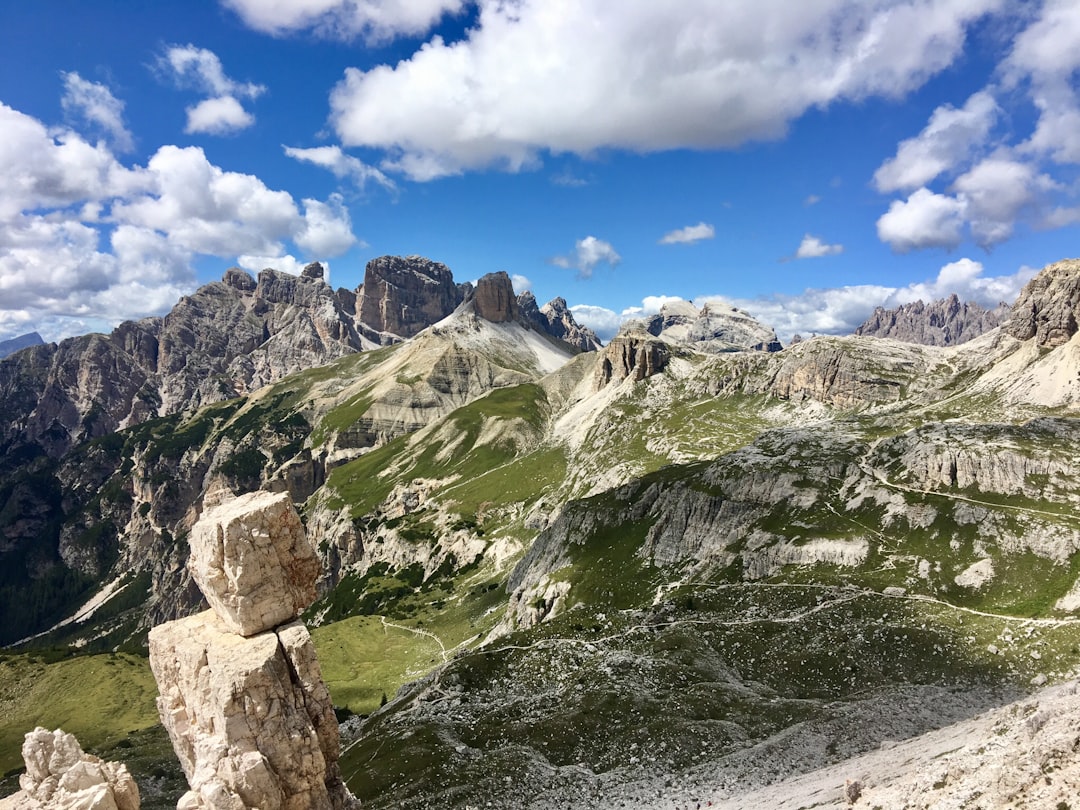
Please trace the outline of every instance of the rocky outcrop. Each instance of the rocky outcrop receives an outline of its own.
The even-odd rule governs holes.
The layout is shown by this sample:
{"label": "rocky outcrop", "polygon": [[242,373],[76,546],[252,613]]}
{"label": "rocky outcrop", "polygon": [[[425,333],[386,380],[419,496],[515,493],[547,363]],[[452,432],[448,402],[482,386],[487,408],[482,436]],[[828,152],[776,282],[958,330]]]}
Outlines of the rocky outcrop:
{"label": "rocky outcrop", "polygon": [[0,810],[33,810],[37,808],[53,810],[140,810],[140,799],[138,787],[125,765],[106,761],[84,752],[75,737],[58,729],[51,731],[38,727],[26,734],[22,750],[26,770],[19,779],[21,791],[8,799],[0,800]]}
{"label": "rocky outcrop", "polygon": [[0,341],[0,360],[15,352],[27,347],[39,345],[43,345],[44,341],[36,331],[5,340]]}
{"label": "rocky outcrop", "polygon": [[443,264],[417,256],[384,256],[369,261],[366,267],[364,282],[357,294],[356,310],[360,329],[365,336],[379,343],[387,344],[411,337],[450,314],[464,301],[471,285],[455,283],[450,269]]}
{"label": "rocky outcrop", "polygon": [[208,602],[231,632],[251,636],[292,620],[316,598],[314,584],[319,572],[319,564],[288,493],[257,492],[221,504],[207,511],[193,528],[189,540],[191,551],[189,569]]}
{"label": "rocky outcrop", "polygon": [[669,342],[690,346],[699,351],[718,353],[747,350],[772,352],[779,351],[782,347],[773,329],[763,325],[746,312],[720,303],[707,304],[700,311],[688,301],[672,301],[664,305],[658,313],[643,320],[643,328],[650,334]]}
{"label": "rocky outcrop", "polygon": [[1012,309],[1011,316],[1003,328],[1005,332],[1020,340],[1034,339],[1039,348],[1055,348],[1068,342],[1077,332],[1080,319],[1080,260],[1070,259],[1047,266],[1025,286]]}
{"label": "rocky outcrop", "polygon": [[517,320],[519,316],[517,299],[509,276],[504,270],[484,275],[477,282],[473,300],[474,311],[479,317],[494,323],[500,323]]}
{"label": "rocky outcrop", "polygon": [[593,331],[577,323],[564,298],[560,297],[551,300],[541,308],[537,306],[536,300],[531,291],[526,291],[519,295],[517,300],[520,317],[535,328],[573,346],[581,351],[594,351],[602,348],[602,343]]}
{"label": "rocky outcrop", "polygon": [[893,309],[877,307],[869,318],[855,330],[854,335],[887,338],[925,345],[942,346],[958,345],[979,336],[998,326],[1008,318],[1011,309],[1004,303],[994,309],[988,310],[974,302],[961,302],[954,293],[947,298],[926,304],[921,300],[905,304]]}
{"label": "rocky outcrop", "polygon": [[665,342],[652,338],[647,334],[629,331],[620,333],[603,349],[596,369],[594,387],[598,390],[613,382],[618,383],[629,377],[637,382],[662,372],[670,360],[671,354],[669,347]]}
{"label": "rocky outcrop", "polygon": [[[312,565],[313,553],[287,495],[254,493],[208,511],[193,530],[191,570],[201,584],[205,582],[208,601],[218,608],[154,628],[150,635],[150,664],[159,687],[158,710],[191,788],[178,803],[179,810],[243,810],[256,807],[268,810],[342,810],[359,806],[342,782],[338,759],[340,751],[338,729],[329,693],[323,680],[307,627],[292,618],[313,601],[317,565]],[[232,629],[241,624],[243,636]]]}

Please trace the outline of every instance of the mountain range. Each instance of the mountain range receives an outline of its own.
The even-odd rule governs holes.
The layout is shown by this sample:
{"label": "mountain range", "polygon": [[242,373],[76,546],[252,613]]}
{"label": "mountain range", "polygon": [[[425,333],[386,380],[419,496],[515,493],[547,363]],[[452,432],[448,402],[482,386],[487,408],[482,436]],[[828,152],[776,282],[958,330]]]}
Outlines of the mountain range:
{"label": "mountain range", "polygon": [[[671,303],[653,317],[630,322],[605,346],[577,323],[561,298],[541,307],[500,272],[460,286],[445,266],[417,257],[372,260],[358,291],[331,290],[317,264],[295,277],[265,269],[256,280],[236,268],[184,300],[166,317],[124,324],[112,333],[27,348],[0,362],[0,403],[8,415],[0,436],[0,607],[18,695],[36,649],[78,650],[80,660],[141,651],[150,625],[190,613],[202,604],[186,570],[186,534],[203,510],[234,495],[260,489],[289,492],[322,559],[321,597],[307,615],[335,704],[346,718],[343,774],[370,807],[593,806],[608,800],[641,807],[670,793],[734,802],[767,785],[1002,704],[1039,685],[1075,677],[1080,665],[1080,466],[1075,457],[1080,397],[1080,261],[1060,261],[1035,276],[1006,315],[948,302],[878,313],[853,337],[820,336],[782,348],[773,331],[739,310]],[[0,730],[0,769],[11,768],[13,728]]]}

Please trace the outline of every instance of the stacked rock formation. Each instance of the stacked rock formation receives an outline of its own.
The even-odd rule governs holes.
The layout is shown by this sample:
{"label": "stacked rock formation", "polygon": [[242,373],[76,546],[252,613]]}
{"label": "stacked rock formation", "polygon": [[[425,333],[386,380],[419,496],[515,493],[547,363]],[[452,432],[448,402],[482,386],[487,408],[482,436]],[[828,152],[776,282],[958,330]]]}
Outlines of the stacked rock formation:
{"label": "stacked rock formation", "polygon": [[158,709],[191,788],[179,801],[178,810],[246,810],[341,810],[360,806],[342,782],[339,766],[339,735],[330,695],[323,680],[309,633],[296,616],[314,601],[319,564],[287,493],[257,492],[226,502],[206,512],[191,532],[189,569],[211,605],[211,610],[153,628],[150,635],[150,663],[159,688]]}
{"label": "stacked rock formation", "polygon": [[48,807],[54,810],[140,810],[140,800],[138,788],[125,765],[106,761],[84,752],[75,737],[58,729],[51,732],[39,727],[26,734],[22,750],[26,771],[19,779],[21,791],[0,802],[0,810],[31,810]]}

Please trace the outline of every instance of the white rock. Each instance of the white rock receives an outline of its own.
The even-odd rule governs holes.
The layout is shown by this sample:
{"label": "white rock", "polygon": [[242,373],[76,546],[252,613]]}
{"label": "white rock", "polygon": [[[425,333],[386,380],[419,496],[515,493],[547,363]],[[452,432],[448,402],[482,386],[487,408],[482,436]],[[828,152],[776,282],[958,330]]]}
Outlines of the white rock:
{"label": "white rock", "polygon": [[315,582],[320,569],[319,562],[287,493],[255,492],[221,504],[207,511],[193,527],[189,540],[191,551],[188,567],[210,605],[230,630],[245,636],[252,636],[294,619],[316,599]]}
{"label": "white rock", "polygon": [[989,558],[984,558],[968,567],[954,578],[955,584],[961,587],[976,589],[980,588],[994,578],[994,570],[993,561]]}
{"label": "white rock", "polygon": [[247,638],[234,634],[212,610],[154,628],[150,634],[150,661],[159,689],[158,708],[191,788],[178,805],[179,810],[243,810],[256,807],[262,810],[337,810],[352,807],[355,800],[343,785],[338,765],[339,737],[333,709],[307,629],[298,622]]}
{"label": "white rock", "polygon": [[58,729],[51,732],[39,727],[26,734],[22,750],[26,771],[20,778],[20,792],[0,802],[1,810],[31,810],[36,807],[52,810],[140,810],[139,788],[124,765],[106,762],[95,756],[84,753],[75,736]]}

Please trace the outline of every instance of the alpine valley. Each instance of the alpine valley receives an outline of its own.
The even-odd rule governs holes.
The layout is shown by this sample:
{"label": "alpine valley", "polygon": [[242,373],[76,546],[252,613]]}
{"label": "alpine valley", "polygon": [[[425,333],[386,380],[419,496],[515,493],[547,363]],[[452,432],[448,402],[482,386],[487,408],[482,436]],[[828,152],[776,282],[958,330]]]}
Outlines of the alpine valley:
{"label": "alpine valley", "polygon": [[[1012,306],[990,312],[951,301],[877,313],[855,336],[817,336],[782,348],[773,331],[738,309],[673,303],[651,318],[630,322],[605,347],[558,298],[542,306],[500,272],[460,285],[444,265],[415,256],[374,259],[357,291],[331,289],[317,263],[298,275],[230,269],[160,318],[124,323],[113,332],[24,347],[0,361],[0,762],[5,794],[15,790],[23,735],[38,725],[62,727],[96,755],[126,762],[141,786],[143,807],[173,807],[186,786],[157,717],[146,646],[149,628],[206,607],[186,568],[189,531],[203,512],[235,495],[261,490],[288,492],[322,561],[318,600],[305,615],[342,728],[341,774],[365,807],[729,807],[952,806],[1068,807],[1080,774],[1077,723],[1048,723],[1059,705],[1075,712],[1080,647],[1080,260],[1061,261],[1039,272]],[[971,782],[975,773],[1022,762],[1035,762],[992,786]],[[942,771],[940,756],[968,745],[967,754]]]}

